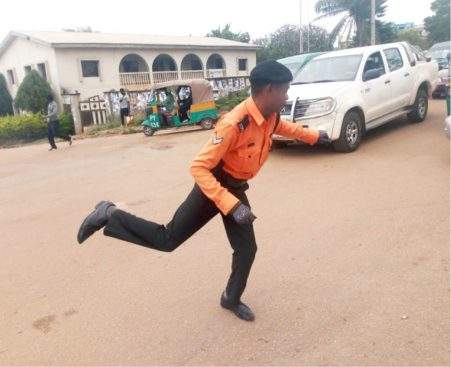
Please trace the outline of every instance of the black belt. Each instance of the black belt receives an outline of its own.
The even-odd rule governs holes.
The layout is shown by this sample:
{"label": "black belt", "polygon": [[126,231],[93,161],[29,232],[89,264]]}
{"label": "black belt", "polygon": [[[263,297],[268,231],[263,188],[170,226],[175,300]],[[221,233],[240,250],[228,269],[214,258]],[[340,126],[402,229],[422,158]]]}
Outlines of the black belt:
{"label": "black belt", "polygon": [[246,180],[237,179],[222,169],[224,164],[221,160],[220,163],[211,171],[217,180],[225,187],[233,190],[246,191],[249,187]]}

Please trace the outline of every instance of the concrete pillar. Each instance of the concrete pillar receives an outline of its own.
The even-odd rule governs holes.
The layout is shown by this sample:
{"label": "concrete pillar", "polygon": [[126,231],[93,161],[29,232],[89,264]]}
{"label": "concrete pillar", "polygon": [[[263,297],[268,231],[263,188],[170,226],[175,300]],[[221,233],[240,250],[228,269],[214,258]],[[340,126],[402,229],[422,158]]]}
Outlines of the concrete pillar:
{"label": "concrete pillar", "polygon": [[63,102],[65,104],[69,104],[71,109],[71,113],[73,117],[74,123],[75,133],[80,135],[83,131],[82,123],[81,118],[79,102],[80,102],[80,93],[71,93],[69,94],[62,94]]}

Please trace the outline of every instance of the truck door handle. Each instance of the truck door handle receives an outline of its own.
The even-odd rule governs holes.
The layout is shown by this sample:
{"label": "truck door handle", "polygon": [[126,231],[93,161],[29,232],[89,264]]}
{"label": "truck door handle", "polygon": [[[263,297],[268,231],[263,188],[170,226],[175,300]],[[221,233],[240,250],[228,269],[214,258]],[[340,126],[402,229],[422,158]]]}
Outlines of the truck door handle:
{"label": "truck door handle", "polygon": [[391,80],[387,80],[386,79],[385,84],[387,84],[391,83]]}
{"label": "truck door handle", "polygon": [[404,76],[406,77],[410,76],[410,73],[405,73]]}

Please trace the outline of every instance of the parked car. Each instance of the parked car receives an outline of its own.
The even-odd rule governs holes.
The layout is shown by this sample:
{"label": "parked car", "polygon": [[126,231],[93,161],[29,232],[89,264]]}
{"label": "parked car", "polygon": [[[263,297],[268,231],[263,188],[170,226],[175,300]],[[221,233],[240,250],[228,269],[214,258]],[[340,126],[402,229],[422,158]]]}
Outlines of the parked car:
{"label": "parked car", "polygon": [[446,98],[447,94],[447,92],[450,86],[449,69],[447,68],[445,69],[441,69],[438,73],[438,78],[436,87],[432,94],[433,99],[434,98]]}
{"label": "parked car", "polygon": [[448,116],[445,120],[445,126],[444,130],[447,137],[450,138],[451,134],[451,116]]}
{"label": "parked car", "polygon": [[318,56],[324,54],[324,52],[318,52],[316,53],[310,53],[298,55],[296,55],[289,57],[276,60],[280,63],[281,63],[287,67],[291,72],[294,78],[306,64],[313,59]]}
{"label": "parked car", "polygon": [[439,70],[443,69],[448,68],[448,56],[451,52],[451,45],[450,41],[446,41],[448,42],[444,42],[438,43],[433,45],[428,52],[429,56],[437,61],[439,65]]}
{"label": "parked car", "polygon": [[450,85],[449,78],[449,61],[451,56],[450,41],[434,44],[428,52],[428,56],[429,56],[437,61],[439,66],[439,76],[436,89],[432,93],[433,98],[446,97],[447,91]]}
{"label": "parked car", "polygon": [[[294,79],[288,93],[288,100],[281,112],[281,117],[296,122],[306,127],[325,130],[331,138],[333,147],[339,152],[350,152],[357,149],[365,132],[407,114],[410,121],[421,122],[426,118],[428,107],[428,97],[435,88],[438,75],[438,63],[430,59],[418,60],[411,46],[405,42],[400,42],[331,52],[318,56],[305,65]],[[285,143],[291,141],[274,134],[272,139],[277,143]]]}

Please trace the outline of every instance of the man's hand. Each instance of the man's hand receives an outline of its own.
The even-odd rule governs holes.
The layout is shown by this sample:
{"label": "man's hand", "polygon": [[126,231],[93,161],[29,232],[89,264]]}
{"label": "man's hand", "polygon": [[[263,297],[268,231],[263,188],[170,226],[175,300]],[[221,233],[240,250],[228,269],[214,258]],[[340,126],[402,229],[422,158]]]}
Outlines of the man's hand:
{"label": "man's hand", "polygon": [[328,135],[326,131],[320,130],[319,131],[319,137],[317,143],[318,144],[324,144],[322,145],[330,144],[332,141]]}
{"label": "man's hand", "polygon": [[248,224],[252,224],[253,221],[257,218],[251,211],[249,207],[241,203],[239,203],[232,211],[232,215],[234,219],[237,223],[241,225]]}

